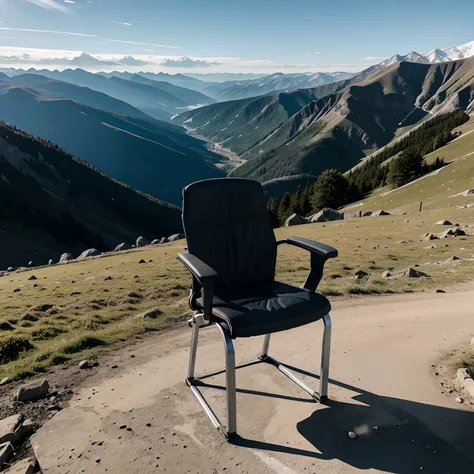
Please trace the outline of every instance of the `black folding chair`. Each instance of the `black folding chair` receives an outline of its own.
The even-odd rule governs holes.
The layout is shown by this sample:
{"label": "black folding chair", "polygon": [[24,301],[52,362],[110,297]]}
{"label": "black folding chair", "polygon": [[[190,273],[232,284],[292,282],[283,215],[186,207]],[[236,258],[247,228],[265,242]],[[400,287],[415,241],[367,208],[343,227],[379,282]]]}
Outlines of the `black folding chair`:
{"label": "black folding chair", "polygon": [[[305,238],[291,237],[284,241],[276,242],[269,215],[265,204],[262,187],[257,181],[244,179],[222,178],[201,181],[191,184],[184,189],[182,215],[189,253],[180,254],[178,258],[192,274],[192,288],[188,302],[195,315],[188,323],[193,327],[188,375],[186,381],[216,428],[228,437],[236,433],[236,395],[234,339],[264,335],[263,348],[258,360],[271,363],[318,401],[327,398],[331,332],[330,303],[325,297],[315,292],[323,274],[323,268],[327,259],[337,257],[337,249]],[[324,324],[319,392],[313,390],[297,378],[279,361],[268,355],[271,334],[301,326],[322,319]],[[200,378],[194,376],[199,329],[213,324],[219,331],[224,341],[226,366],[227,426],[222,425],[204,398],[198,387]],[[311,252],[311,269],[303,289],[275,281],[277,246],[284,243],[299,247]]]}

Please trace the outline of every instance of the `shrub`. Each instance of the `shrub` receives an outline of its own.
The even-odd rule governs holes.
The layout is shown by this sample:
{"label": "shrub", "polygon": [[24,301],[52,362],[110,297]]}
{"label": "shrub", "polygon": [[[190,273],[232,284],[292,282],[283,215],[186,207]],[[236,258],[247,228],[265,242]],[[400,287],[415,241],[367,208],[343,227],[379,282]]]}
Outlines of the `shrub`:
{"label": "shrub", "polygon": [[65,332],[65,330],[57,327],[45,327],[33,331],[32,334],[33,340],[37,341],[46,340],[52,339],[56,337],[60,334]]}
{"label": "shrub", "polygon": [[4,364],[12,361],[17,360],[22,352],[26,352],[34,349],[34,345],[24,336],[11,336],[4,338],[0,339],[0,364]]}
{"label": "shrub", "polygon": [[61,349],[64,354],[73,354],[104,345],[107,344],[103,340],[95,336],[84,336],[68,344]]}

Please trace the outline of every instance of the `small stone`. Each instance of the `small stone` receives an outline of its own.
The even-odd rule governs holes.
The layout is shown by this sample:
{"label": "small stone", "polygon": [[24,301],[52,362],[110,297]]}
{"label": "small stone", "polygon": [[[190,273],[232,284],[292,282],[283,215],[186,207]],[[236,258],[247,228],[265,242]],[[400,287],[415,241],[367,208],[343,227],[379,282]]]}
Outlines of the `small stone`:
{"label": "small stone", "polygon": [[141,313],[138,317],[142,319],[156,319],[159,315],[163,314],[162,313],[160,309],[156,307],[155,307],[148,310],[143,313]]}
{"label": "small stone", "polygon": [[437,289],[436,292],[437,293],[445,293],[447,292],[441,289]]}
{"label": "small stone", "polygon": [[49,259],[48,264],[49,265],[54,265],[55,262],[53,261],[55,260]]}
{"label": "small stone", "polygon": [[114,365],[110,368],[114,369],[118,369],[119,366],[118,365]]}
{"label": "small stone", "polygon": [[48,405],[47,410],[48,411],[60,411],[62,408],[57,404],[56,403]]}
{"label": "small stone", "polygon": [[349,431],[348,435],[351,439],[355,439],[357,436],[355,432],[351,431]]}
{"label": "small stone", "polygon": [[122,425],[118,428],[122,430],[127,428],[127,425]]}
{"label": "small stone", "polygon": [[31,260],[28,264],[28,267],[34,267],[35,265],[36,264],[32,261]]}
{"label": "small stone", "polygon": [[31,275],[28,279],[28,281],[32,281],[37,280],[37,277],[35,275]]}
{"label": "small stone", "polygon": [[359,270],[355,273],[354,278],[357,279],[362,279],[369,275],[368,274],[368,273],[362,270]]}
{"label": "small stone", "polygon": [[458,403],[463,403],[463,399],[460,397],[458,397],[454,400]]}
{"label": "small stone", "polygon": [[7,384],[11,381],[10,380],[8,377],[4,377],[0,382],[0,386],[2,386]]}
{"label": "small stone", "polygon": [[14,289],[13,292],[19,292],[22,290],[18,287]]}
{"label": "small stone", "polygon": [[92,367],[92,365],[90,361],[88,360],[84,360],[79,363],[79,368],[82,369],[88,369]]}
{"label": "small stone", "polygon": [[384,271],[386,272],[383,272],[382,277],[385,278],[389,278],[391,275],[392,274],[388,271]]}
{"label": "small stone", "polygon": [[151,423],[147,423],[146,425],[147,427],[151,427],[152,426]]}
{"label": "small stone", "polygon": [[106,276],[108,277],[104,278],[104,281],[108,281],[113,280],[113,277],[111,276]]}
{"label": "small stone", "polygon": [[141,264],[145,264],[147,262],[143,259],[142,259],[137,263]]}

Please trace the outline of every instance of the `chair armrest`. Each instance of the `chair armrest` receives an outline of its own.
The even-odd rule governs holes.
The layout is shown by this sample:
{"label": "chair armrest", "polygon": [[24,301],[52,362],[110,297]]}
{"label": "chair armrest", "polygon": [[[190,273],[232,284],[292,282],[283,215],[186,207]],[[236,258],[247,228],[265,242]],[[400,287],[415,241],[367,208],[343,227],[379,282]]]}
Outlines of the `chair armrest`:
{"label": "chair armrest", "polygon": [[325,264],[328,259],[337,257],[338,253],[337,249],[325,244],[301,237],[291,236],[286,240],[277,242],[277,246],[284,243],[304,249],[311,253],[311,267],[310,272],[304,284],[304,288],[315,292],[322,278]]}
{"label": "chair armrest", "polygon": [[334,258],[338,256],[338,251],[334,247],[312,240],[300,237],[295,236],[291,236],[287,238],[287,243],[309,251],[314,252],[318,254],[327,259]]}
{"label": "chair armrest", "polygon": [[189,253],[180,253],[177,258],[198,280],[202,285],[206,281],[214,281],[218,276],[217,272],[197,257]]}
{"label": "chair armrest", "polygon": [[198,297],[202,294],[203,300],[203,316],[205,324],[209,324],[211,319],[214,293],[214,283],[218,276],[217,272],[197,257],[189,253],[180,253],[177,258],[190,271],[193,276],[193,285],[189,301],[190,307],[194,310],[198,309],[195,302]]}

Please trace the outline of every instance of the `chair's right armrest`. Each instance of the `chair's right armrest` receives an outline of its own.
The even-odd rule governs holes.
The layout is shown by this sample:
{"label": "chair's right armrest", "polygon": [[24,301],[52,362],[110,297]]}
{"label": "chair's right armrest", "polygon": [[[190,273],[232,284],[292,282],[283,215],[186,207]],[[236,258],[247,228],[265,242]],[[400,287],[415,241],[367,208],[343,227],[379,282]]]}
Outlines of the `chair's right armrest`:
{"label": "chair's right armrest", "polygon": [[196,292],[199,296],[200,291],[198,290],[202,289],[203,307],[203,315],[205,323],[209,323],[211,319],[214,291],[214,283],[218,276],[217,272],[197,257],[189,253],[180,253],[177,258],[190,271],[193,276],[193,287],[190,298],[190,305],[192,309],[198,309],[195,307]]}

